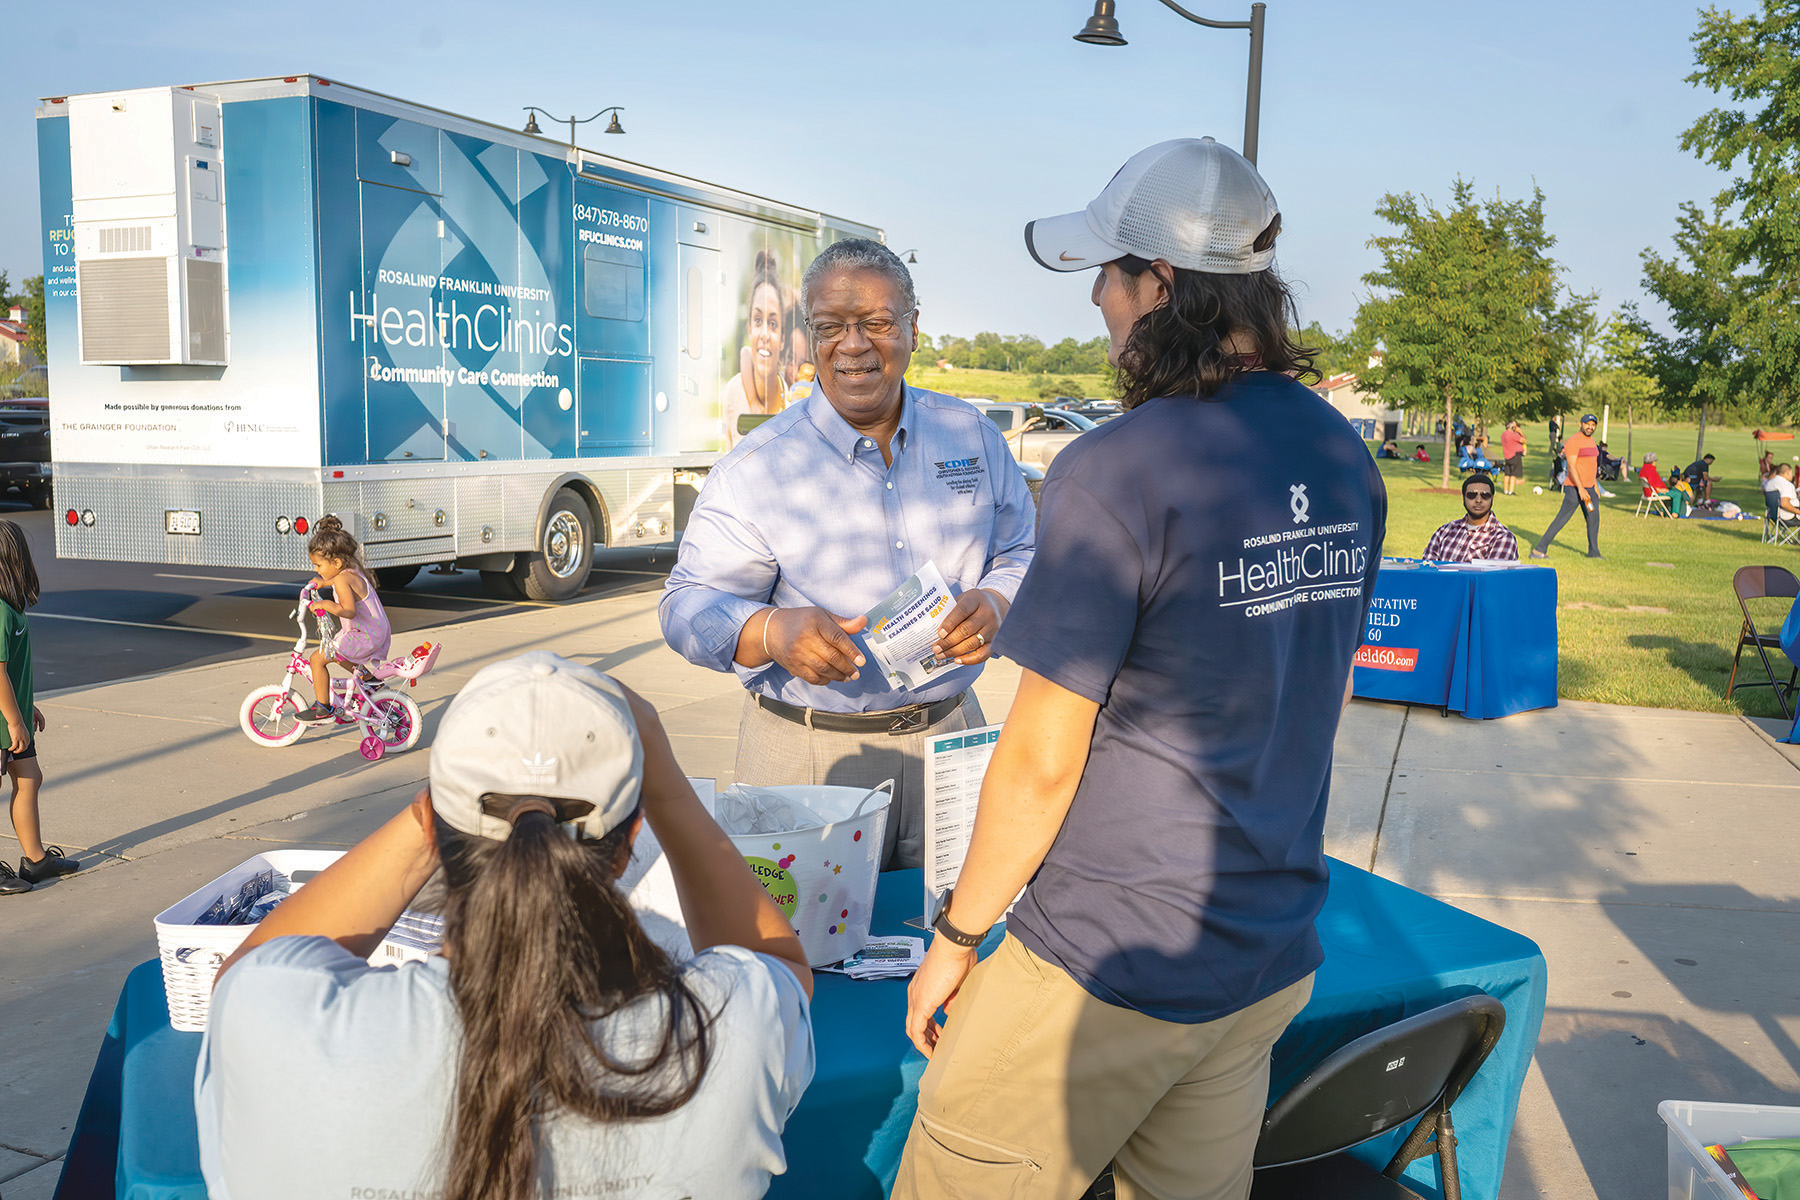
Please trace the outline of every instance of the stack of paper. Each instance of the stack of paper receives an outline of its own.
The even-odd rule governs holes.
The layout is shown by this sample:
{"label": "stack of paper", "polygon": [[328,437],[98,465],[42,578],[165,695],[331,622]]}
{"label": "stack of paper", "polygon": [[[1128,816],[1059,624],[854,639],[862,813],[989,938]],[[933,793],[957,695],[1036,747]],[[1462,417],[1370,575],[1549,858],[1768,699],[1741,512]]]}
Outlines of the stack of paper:
{"label": "stack of paper", "polygon": [[906,936],[870,938],[861,951],[835,966],[817,968],[824,971],[845,974],[854,979],[878,979],[910,977],[922,963],[925,951],[925,944],[923,938]]}

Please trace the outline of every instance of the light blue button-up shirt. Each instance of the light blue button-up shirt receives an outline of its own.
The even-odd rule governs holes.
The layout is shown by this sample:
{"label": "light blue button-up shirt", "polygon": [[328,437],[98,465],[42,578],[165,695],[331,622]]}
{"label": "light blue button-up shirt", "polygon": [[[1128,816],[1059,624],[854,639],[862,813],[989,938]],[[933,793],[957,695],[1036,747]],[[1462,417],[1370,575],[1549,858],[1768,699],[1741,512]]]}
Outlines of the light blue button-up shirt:
{"label": "light blue button-up shirt", "polygon": [[864,614],[912,574],[934,560],[954,593],[981,586],[1013,598],[1033,555],[1036,512],[1028,489],[998,427],[965,400],[907,386],[890,468],[875,441],[848,425],[817,386],[809,398],[758,426],[712,468],[694,508],[658,611],[669,646],[697,665],[735,671],[748,689],[788,703],[836,713],[879,712],[956,695],[975,681],[980,665],[942,671],[917,691],[893,690],[861,636],[855,638],[867,662],[856,679],[822,686],[805,683],[777,664],[751,670],[733,663],[741,628],[761,608],[819,606],[844,618]]}

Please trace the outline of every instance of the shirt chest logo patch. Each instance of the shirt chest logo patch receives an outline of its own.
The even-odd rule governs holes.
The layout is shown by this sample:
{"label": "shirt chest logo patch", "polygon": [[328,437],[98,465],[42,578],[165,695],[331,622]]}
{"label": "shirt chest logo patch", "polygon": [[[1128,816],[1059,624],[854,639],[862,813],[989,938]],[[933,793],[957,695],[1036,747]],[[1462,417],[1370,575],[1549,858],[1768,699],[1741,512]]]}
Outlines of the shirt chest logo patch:
{"label": "shirt chest logo patch", "polygon": [[972,456],[967,458],[935,462],[937,480],[945,484],[957,495],[970,495],[976,490],[980,478],[986,470],[980,465],[980,456]]}

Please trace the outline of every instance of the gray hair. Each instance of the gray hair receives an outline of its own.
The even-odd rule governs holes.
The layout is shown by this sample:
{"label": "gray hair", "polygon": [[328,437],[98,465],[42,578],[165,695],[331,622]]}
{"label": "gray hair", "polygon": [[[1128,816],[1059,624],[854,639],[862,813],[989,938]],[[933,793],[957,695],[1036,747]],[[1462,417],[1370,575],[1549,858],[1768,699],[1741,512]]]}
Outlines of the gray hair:
{"label": "gray hair", "polygon": [[850,238],[831,243],[813,260],[804,273],[801,286],[801,315],[809,325],[813,297],[818,283],[829,272],[840,269],[877,272],[888,277],[901,294],[901,312],[909,312],[918,305],[912,277],[906,266],[891,249],[879,242],[863,238]]}

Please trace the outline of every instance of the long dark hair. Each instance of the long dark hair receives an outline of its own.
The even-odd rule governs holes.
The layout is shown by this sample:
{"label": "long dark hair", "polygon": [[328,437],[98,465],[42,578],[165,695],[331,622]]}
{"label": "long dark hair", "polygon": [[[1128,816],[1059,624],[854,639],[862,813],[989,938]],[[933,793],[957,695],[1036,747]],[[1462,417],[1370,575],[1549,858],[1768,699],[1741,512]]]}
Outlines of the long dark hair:
{"label": "long dark hair", "polygon": [[334,515],[325,515],[318,520],[308,543],[308,552],[362,571],[367,569],[362,561],[359,544],[354,536],[345,529],[340,519]]}
{"label": "long dark hair", "polygon": [[34,565],[28,541],[21,527],[12,520],[0,520],[0,599],[20,613],[37,603],[40,597],[40,581]]}
{"label": "long dark hair", "polygon": [[[442,1200],[529,1200],[538,1193],[540,1119],[563,1111],[601,1123],[651,1118],[671,1113],[694,1097],[707,1067],[710,1018],[669,956],[648,937],[615,884],[629,852],[630,819],[599,841],[576,841],[541,810],[517,818],[510,836],[501,842],[461,834],[439,820],[435,828],[449,896],[444,911],[450,982],[464,1027]],[[597,1043],[591,1026],[644,997],[661,997],[667,1022],[654,1050],[641,1059],[618,1060]],[[483,796],[483,808],[504,816],[519,796]],[[562,820],[574,815],[573,801],[553,800]]]}
{"label": "long dark hair", "polygon": [[[1213,396],[1244,369],[1264,369],[1316,380],[1321,376],[1312,363],[1319,350],[1298,343],[1291,332],[1298,327],[1297,308],[1287,283],[1271,269],[1244,275],[1218,274],[1170,267],[1170,300],[1136,321],[1119,356],[1122,406],[1128,409],[1160,396],[1191,395],[1203,400]],[[1154,263],[1131,254],[1114,261],[1135,287]],[[1272,245],[1280,229],[1279,215],[1252,243],[1259,252]],[[1235,334],[1252,348],[1241,355],[1224,345]]]}

